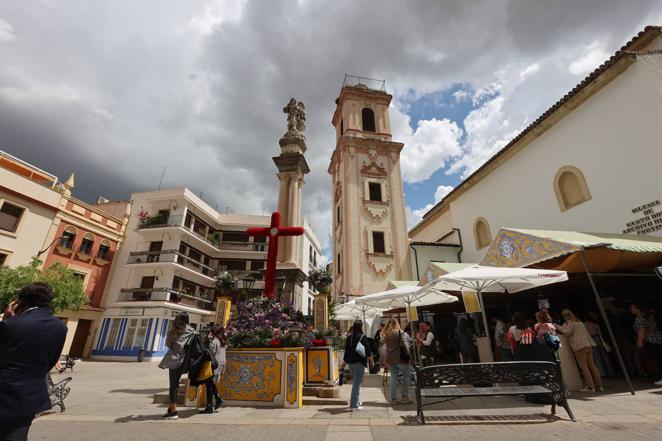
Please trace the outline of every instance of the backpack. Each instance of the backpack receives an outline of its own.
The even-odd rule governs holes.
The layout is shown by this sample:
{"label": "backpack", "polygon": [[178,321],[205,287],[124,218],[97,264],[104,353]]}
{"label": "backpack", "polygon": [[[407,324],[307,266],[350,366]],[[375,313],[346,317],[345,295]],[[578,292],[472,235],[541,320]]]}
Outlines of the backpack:
{"label": "backpack", "polygon": [[544,333],[543,338],[545,343],[549,349],[555,352],[559,350],[560,346],[560,341],[559,337],[550,333]]}
{"label": "backpack", "polygon": [[203,353],[205,349],[202,338],[198,333],[194,333],[189,339],[184,348],[185,355],[184,356],[184,360],[181,368],[183,372],[189,372],[192,364],[194,361],[198,360]]}

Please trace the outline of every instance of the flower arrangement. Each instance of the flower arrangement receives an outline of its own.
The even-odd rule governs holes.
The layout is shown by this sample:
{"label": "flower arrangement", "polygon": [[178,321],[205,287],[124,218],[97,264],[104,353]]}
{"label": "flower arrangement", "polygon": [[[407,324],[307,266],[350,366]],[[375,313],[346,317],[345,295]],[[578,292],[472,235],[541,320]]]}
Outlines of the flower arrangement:
{"label": "flower arrangement", "polygon": [[271,299],[260,297],[237,303],[237,308],[227,327],[230,343],[232,347],[240,348],[245,347],[302,347],[307,345],[309,339],[305,332],[306,324],[299,319],[297,312],[292,309],[290,305]]}
{"label": "flower arrangement", "polygon": [[236,289],[238,285],[237,277],[233,274],[227,271],[222,271],[217,275],[216,282],[216,287],[221,290],[230,291]]}
{"label": "flower arrangement", "polygon": [[333,281],[332,275],[326,270],[321,268],[317,268],[309,272],[308,277],[308,282],[317,290],[321,292],[326,292]]}

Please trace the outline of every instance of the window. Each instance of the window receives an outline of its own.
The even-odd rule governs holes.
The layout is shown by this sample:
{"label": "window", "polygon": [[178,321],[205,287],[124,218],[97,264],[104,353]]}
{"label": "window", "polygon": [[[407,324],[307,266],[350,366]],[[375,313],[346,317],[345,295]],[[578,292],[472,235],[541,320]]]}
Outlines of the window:
{"label": "window", "polygon": [[108,350],[109,349],[113,349],[117,340],[121,321],[120,319],[112,319],[109,332],[106,338],[106,343],[105,341],[104,349]]}
{"label": "window", "polygon": [[266,242],[267,238],[264,236],[257,236],[255,237],[254,238],[254,251],[258,251],[262,252],[266,251]]}
{"label": "window", "polygon": [[17,206],[12,204],[5,201],[0,209],[0,229],[14,233],[18,226],[19,221],[24,210],[23,208]]}
{"label": "window", "polygon": [[138,319],[129,319],[127,325],[123,343],[122,345],[122,349],[130,349],[133,345],[135,335],[138,322]]}
{"label": "window", "polygon": [[0,253],[0,266],[3,266],[5,263],[7,259],[8,255],[3,253]]}
{"label": "window", "polygon": [[150,289],[154,287],[155,277],[156,276],[146,276],[141,278],[141,284],[140,288],[143,289]]}
{"label": "window", "polygon": [[382,188],[381,183],[377,182],[369,182],[369,200],[372,201],[382,201]]}
{"label": "window", "polygon": [[91,254],[94,242],[94,236],[90,233],[86,233],[79,247],[79,253],[86,254],[88,255]]}
{"label": "window", "polygon": [[225,270],[232,271],[246,271],[246,261],[242,260],[234,260],[223,259],[219,260],[220,267],[225,267]]}
{"label": "window", "polygon": [[76,229],[72,226],[67,226],[64,231],[59,242],[59,246],[65,248],[72,249],[75,241],[76,235]]}
{"label": "window", "polygon": [[312,303],[312,299],[310,297],[307,299],[308,305],[308,315],[312,315],[313,311]]}
{"label": "window", "polygon": [[110,247],[110,242],[107,240],[103,240],[99,247],[98,251],[97,252],[97,259],[105,260],[109,257]]}
{"label": "window", "polygon": [[337,274],[341,274],[342,273],[341,256],[339,252],[337,255],[336,272]]}
{"label": "window", "polygon": [[145,339],[148,322],[148,319],[129,319],[127,325],[123,344],[122,345],[122,349],[133,349],[133,350],[142,348]]}
{"label": "window", "polygon": [[367,108],[362,109],[362,121],[363,131],[370,132],[375,132],[375,119],[373,110]]}
{"label": "window", "polygon": [[244,232],[223,232],[223,241],[230,242],[243,242],[245,243],[249,241],[249,236]]}
{"label": "window", "polygon": [[87,275],[84,273],[79,272],[75,272],[74,271],[73,276],[78,279],[84,284]]}
{"label": "window", "polygon": [[491,236],[489,225],[487,221],[484,218],[480,217],[475,220],[474,226],[474,236],[476,245],[476,249],[479,250],[489,245],[492,241]]}
{"label": "window", "polygon": [[265,263],[266,262],[261,260],[259,261],[251,261],[250,267],[251,271],[258,271],[264,269]]}
{"label": "window", "polygon": [[[160,260],[160,252],[162,249],[163,242],[162,241],[159,241],[155,242],[150,242],[149,251],[150,254],[147,257],[147,262],[159,262]],[[181,245],[180,247],[180,252],[181,250]]]}
{"label": "window", "polygon": [[336,210],[336,216],[337,224],[338,226],[341,222],[341,212],[340,205],[337,205]]}
{"label": "window", "polygon": [[373,231],[372,233],[372,237],[373,253],[378,253],[385,254],[386,252],[384,236],[384,232]]}
{"label": "window", "polygon": [[578,205],[591,199],[591,194],[583,174],[577,167],[569,166],[564,166],[556,173],[554,184],[554,189],[561,212]]}

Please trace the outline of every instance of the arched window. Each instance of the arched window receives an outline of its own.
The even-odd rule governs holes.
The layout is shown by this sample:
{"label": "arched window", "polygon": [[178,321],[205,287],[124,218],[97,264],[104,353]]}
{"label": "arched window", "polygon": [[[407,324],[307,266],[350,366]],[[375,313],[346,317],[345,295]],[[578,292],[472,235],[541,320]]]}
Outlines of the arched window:
{"label": "arched window", "polygon": [[81,253],[87,255],[91,255],[92,250],[94,243],[94,236],[93,234],[88,232],[84,236],[79,247],[79,253]]}
{"label": "arched window", "polygon": [[554,189],[561,211],[567,210],[582,203],[591,199],[591,195],[587,183],[581,170],[573,166],[564,166],[556,174],[554,182]]}
{"label": "arched window", "polygon": [[66,227],[61,237],[59,242],[59,246],[69,249],[73,249],[73,244],[74,244],[77,232],[76,228],[70,225]]}
{"label": "arched window", "polygon": [[363,131],[370,132],[375,132],[375,119],[373,110],[369,108],[364,108],[362,111],[362,123]]}
{"label": "arched window", "polygon": [[484,218],[480,217],[475,220],[474,226],[474,236],[476,245],[476,249],[479,250],[489,245],[492,242],[490,228],[488,222]]}
{"label": "arched window", "polygon": [[110,248],[111,244],[109,240],[105,239],[101,241],[101,243],[97,252],[97,259],[105,260],[109,257],[110,253]]}

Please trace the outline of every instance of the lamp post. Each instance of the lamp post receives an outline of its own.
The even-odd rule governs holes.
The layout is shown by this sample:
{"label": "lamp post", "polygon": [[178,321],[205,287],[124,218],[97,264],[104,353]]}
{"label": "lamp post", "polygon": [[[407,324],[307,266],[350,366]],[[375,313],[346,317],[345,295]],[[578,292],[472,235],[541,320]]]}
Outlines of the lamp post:
{"label": "lamp post", "polygon": [[286,282],[286,277],[282,276],[279,276],[275,278],[276,287],[278,294],[279,298],[282,302],[282,297]]}
{"label": "lamp post", "polygon": [[244,290],[249,291],[253,289],[256,279],[251,277],[246,277],[241,279]]}
{"label": "lamp post", "polygon": [[50,249],[50,247],[52,247],[54,243],[62,239],[65,236],[59,236],[61,237],[56,237],[47,247],[37,253],[36,257],[38,257]]}

